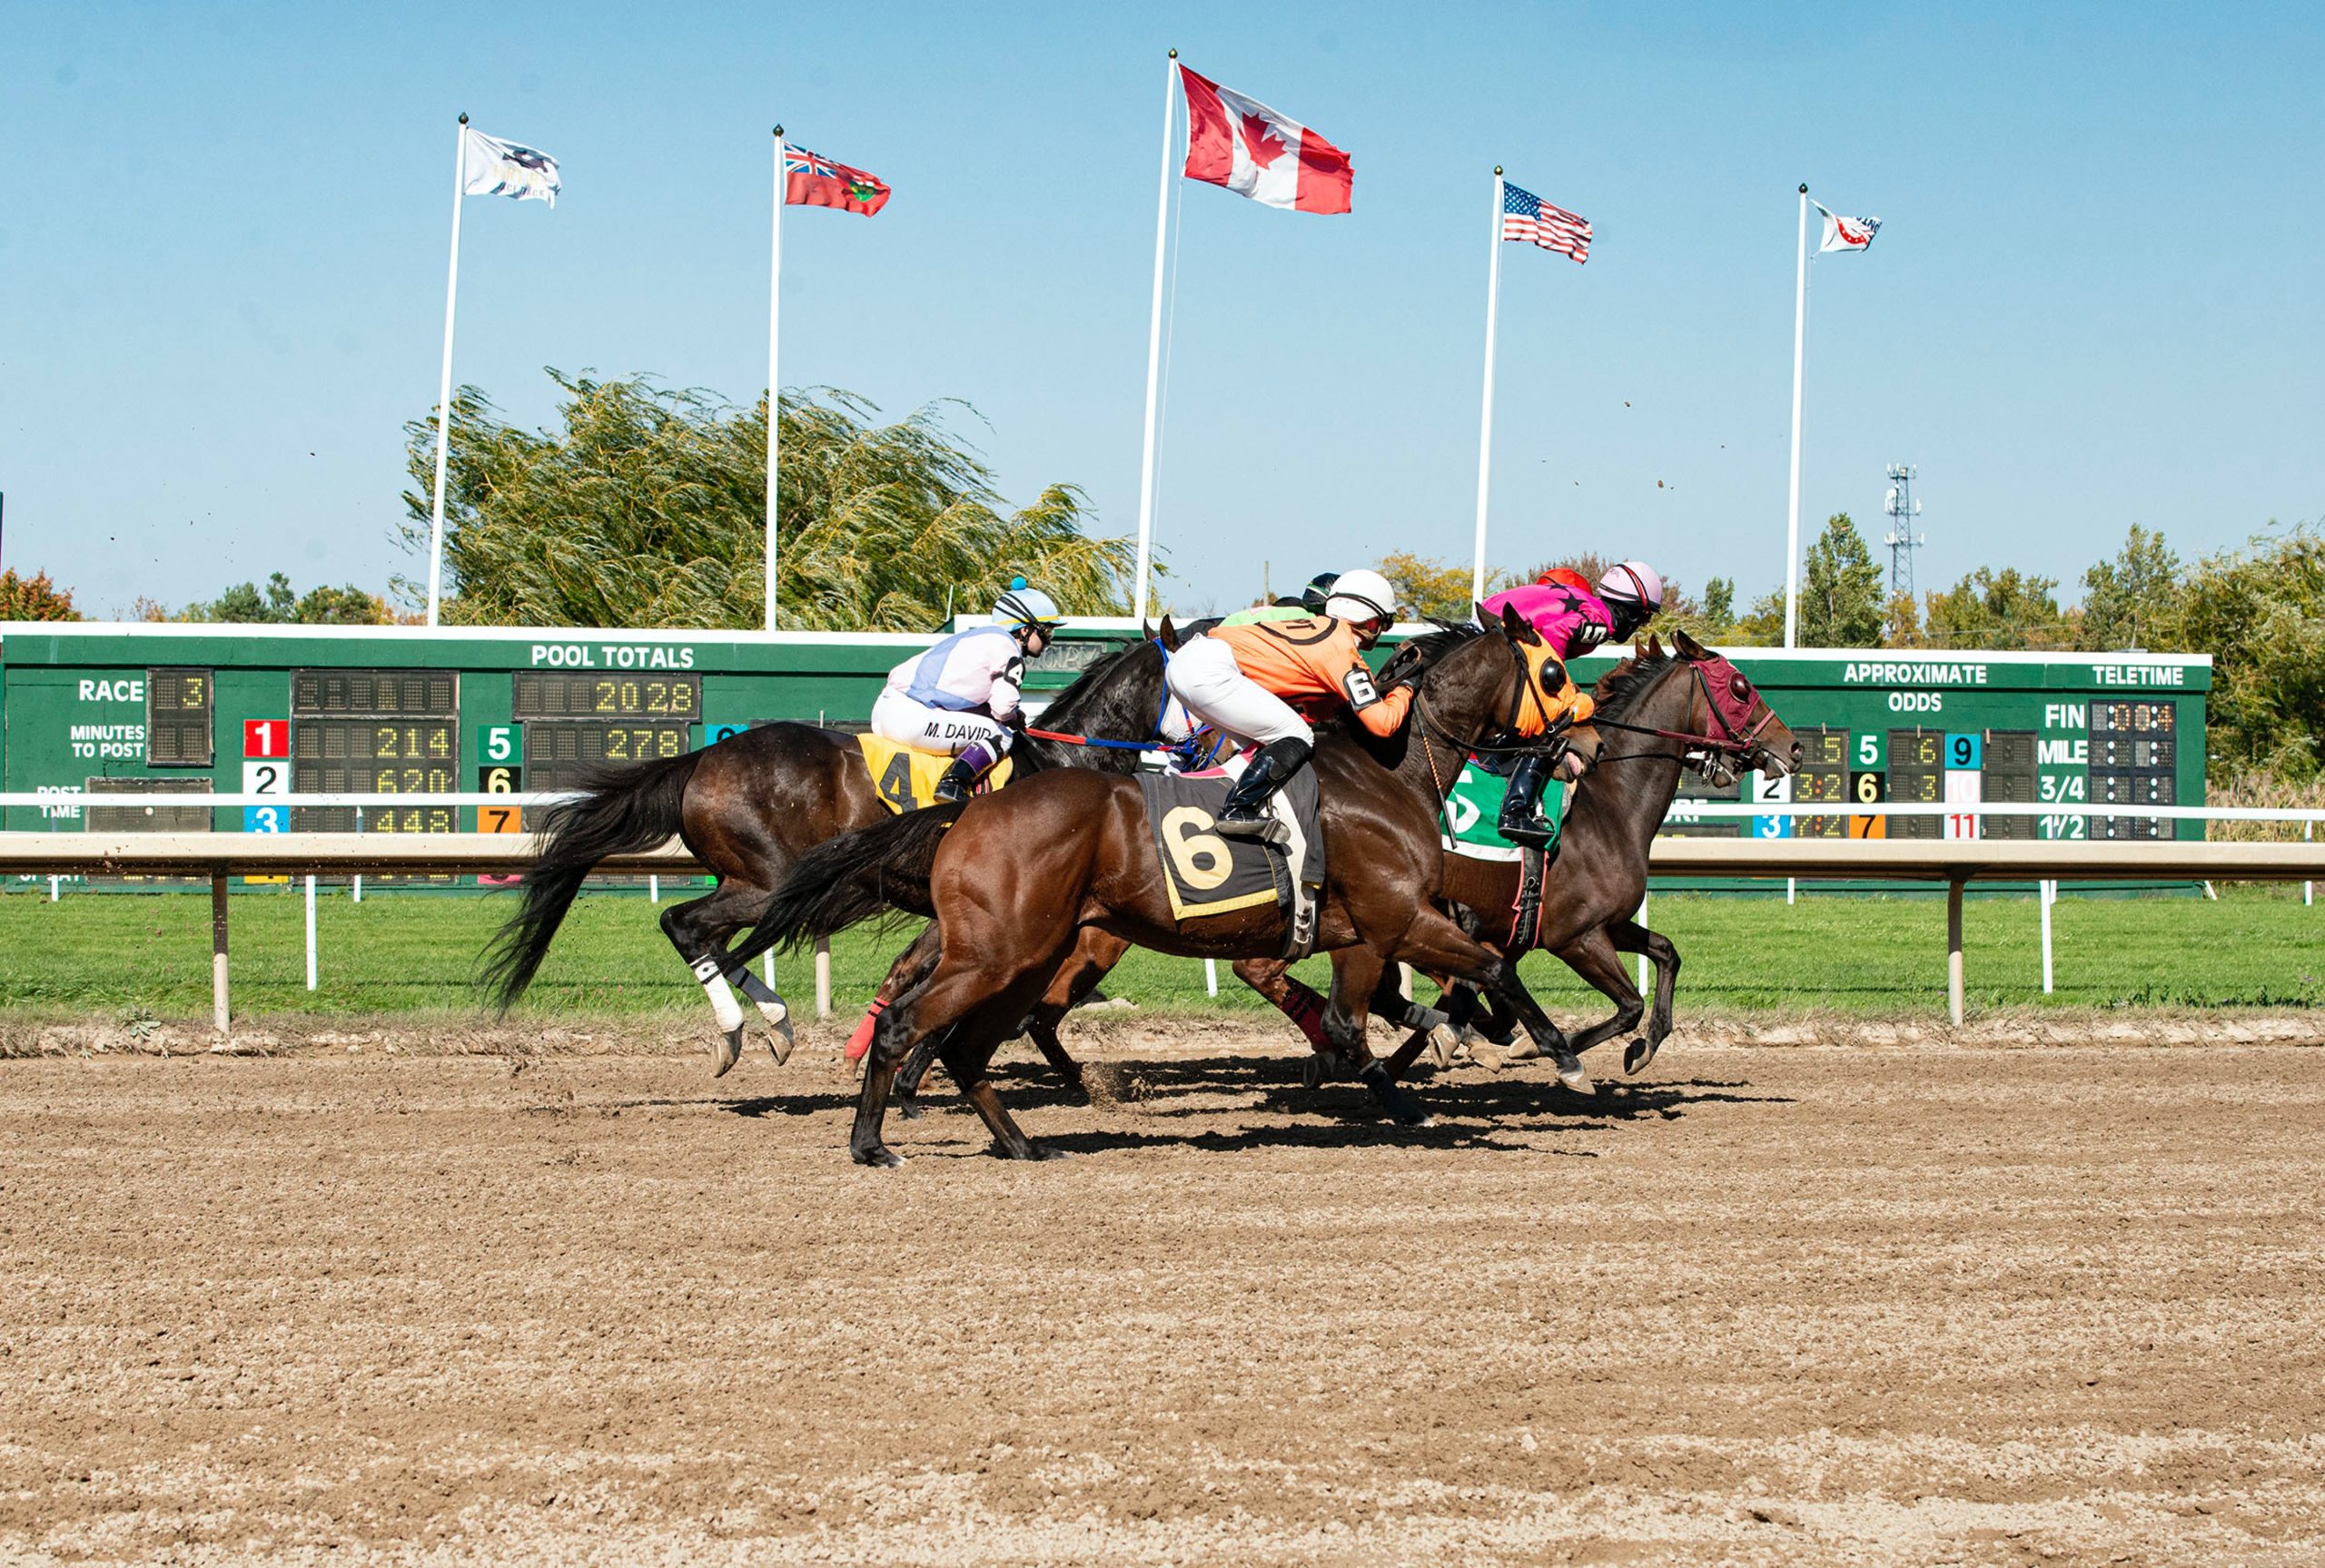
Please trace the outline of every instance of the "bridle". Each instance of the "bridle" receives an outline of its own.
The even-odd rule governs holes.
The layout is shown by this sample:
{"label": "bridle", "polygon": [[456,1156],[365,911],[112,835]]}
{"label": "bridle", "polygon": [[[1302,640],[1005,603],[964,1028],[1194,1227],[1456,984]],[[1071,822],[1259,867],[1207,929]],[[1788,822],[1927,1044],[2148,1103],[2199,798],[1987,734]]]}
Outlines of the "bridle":
{"label": "bridle", "polygon": [[[1684,660],[1720,734],[1712,735],[1637,725],[1599,715],[1592,721],[1599,726],[1681,742],[1687,754],[1706,754],[1730,756],[1742,763],[1762,749],[1758,737],[1777,719],[1773,708],[1752,687],[1752,705],[1737,718],[1732,717],[1705,672],[1707,661]],[[1600,757],[1602,762],[1656,756],[1659,753],[1640,753]],[[1724,658],[1717,661],[1734,674]]]}

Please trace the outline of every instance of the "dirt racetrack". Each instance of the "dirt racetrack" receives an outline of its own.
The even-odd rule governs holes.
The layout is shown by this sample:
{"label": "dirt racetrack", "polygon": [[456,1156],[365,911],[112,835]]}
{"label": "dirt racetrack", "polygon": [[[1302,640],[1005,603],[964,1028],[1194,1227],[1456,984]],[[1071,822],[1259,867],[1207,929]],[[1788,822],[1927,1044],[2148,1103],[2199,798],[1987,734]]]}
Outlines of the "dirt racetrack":
{"label": "dirt racetrack", "polygon": [[851,1089],[826,1034],[778,1071],[758,1050],[717,1084],[700,1056],[473,1056],[351,1054],[0,1060],[0,1559],[207,1562],[1596,1563],[2318,1563],[2325,1542],[2325,1050],[2290,1045],[1672,1049],[1641,1083],[1561,1100],[1539,1067],[1447,1071],[1420,1086],[1446,1124],[1414,1135],[1384,1129],[1350,1086],[1309,1093],[1272,1029],[1079,1027],[1093,1054],[1138,1061],[1129,1101],[1097,1110],[1067,1103],[1014,1056],[1004,1090],[1030,1129],[1083,1158],[1029,1167],[986,1159],[981,1128],[940,1085],[930,1118],[891,1127],[905,1170],[857,1171],[841,1152]]}

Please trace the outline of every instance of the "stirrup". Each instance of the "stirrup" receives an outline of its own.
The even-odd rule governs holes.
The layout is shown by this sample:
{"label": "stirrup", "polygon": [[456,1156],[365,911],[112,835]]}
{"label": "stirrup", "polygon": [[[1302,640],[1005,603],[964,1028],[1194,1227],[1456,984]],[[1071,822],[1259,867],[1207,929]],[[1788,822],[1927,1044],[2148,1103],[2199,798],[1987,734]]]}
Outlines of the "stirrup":
{"label": "stirrup", "polygon": [[1214,831],[1224,836],[1261,840],[1280,849],[1289,845],[1290,833],[1284,823],[1271,813],[1263,811],[1261,815],[1247,818],[1217,818],[1214,823]]}
{"label": "stirrup", "polygon": [[1499,835],[1510,843],[1535,850],[1546,849],[1555,836],[1538,817],[1530,817],[1520,822],[1499,823],[1496,828]]}

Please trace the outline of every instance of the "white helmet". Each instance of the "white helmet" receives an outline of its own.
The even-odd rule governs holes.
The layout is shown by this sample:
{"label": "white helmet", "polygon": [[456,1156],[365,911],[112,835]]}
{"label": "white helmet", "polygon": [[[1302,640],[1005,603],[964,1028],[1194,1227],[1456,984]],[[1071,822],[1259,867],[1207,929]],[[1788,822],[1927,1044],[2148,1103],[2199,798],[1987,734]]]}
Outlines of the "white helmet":
{"label": "white helmet", "polygon": [[1663,583],[1652,567],[1640,561],[1629,560],[1617,564],[1605,573],[1598,586],[1599,597],[1608,601],[1623,601],[1637,606],[1643,620],[1660,610],[1664,593]]}
{"label": "white helmet", "polygon": [[1006,628],[1033,627],[1047,635],[1059,622],[1060,613],[1054,602],[1046,593],[1027,586],[1024,577],[1014,578],[1010,588],[1001,594],[994,606],[993,616],[995,622]]}
{"label": "white helmet", "polygon": [[1325,605],[1325,615],[1353,623],[1379,619],[1384,626],[1396,621],[1397,591],[1380,572],[1360,568],[1341,574],[1333,585]]}

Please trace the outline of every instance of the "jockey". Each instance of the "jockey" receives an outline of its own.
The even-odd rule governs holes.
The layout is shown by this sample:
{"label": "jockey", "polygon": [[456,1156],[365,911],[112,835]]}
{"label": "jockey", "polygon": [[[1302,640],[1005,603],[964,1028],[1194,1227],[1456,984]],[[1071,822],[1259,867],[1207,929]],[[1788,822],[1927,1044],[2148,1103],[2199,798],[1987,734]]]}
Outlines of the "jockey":
{"label": "jockey", "polygon": [[966,801],[978,780],[1007,752],[1013,733],[1007,725],[1020,716],[1020,693],[1025,661],[1043,653],[1060,624],[1055,602],[1019,576],[994,604],[993,625],[955,633],[893,669],[872,711],[872,729],[884,738],[910,749],[952,755],[954,760],[934,791],[938,803]]}
{"label": "jockey", "polygon": [[[1624,561],[1608,570],[1594,590],[1580,574],[1564,567],[1544,572],[1535,583],[1509,589],[1484,599],[1480,607],[1488,616],[1497,616],[1508,605],[1536,627],[1563,664],[1608,642],[1629,643],[1661,607],[1664,588],[1657,574],[1643,561]],[[1548,843],[1551,830],[1538,816],[1538,800],[1552,767],[1546,756],[1524,756],[1512,772],[1497,830],[1508,841],[1537,849]]]}
{"label": "jockey", "polygon": [[1315,577],[1298,597],[1279,597],[1271,604],[1254,606],[1228,615],[1220,624],[1228,626],[1323,616],[1326,600],[1341,574],[1327,571]]}
{"label": "jockey", "polygon": [[1169,689],[1196,718],[1239,740],[1261,745],[1219,812],[1215,829],[1223,835],[1258,837],[1281,845],[1289,834],[1266,811],[1267,803],[1311,756],[1314,730],[1286,700],[1346,702],[1367,730],[1384,738],[1403,724],[1413,695],[1410,685],[1380,693],[1361,656],[1395,619],[1395,590],[1378,572],[1360,569],[1338,577],[1319,616],[1216,627],[1182,646],[1165,669]]}

